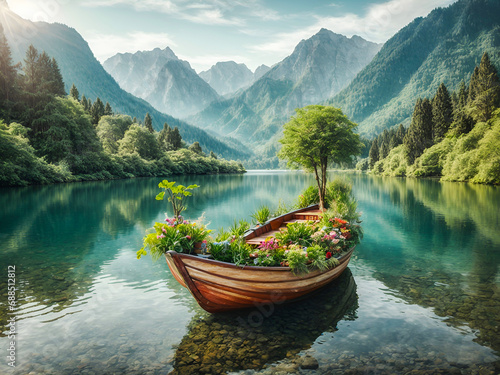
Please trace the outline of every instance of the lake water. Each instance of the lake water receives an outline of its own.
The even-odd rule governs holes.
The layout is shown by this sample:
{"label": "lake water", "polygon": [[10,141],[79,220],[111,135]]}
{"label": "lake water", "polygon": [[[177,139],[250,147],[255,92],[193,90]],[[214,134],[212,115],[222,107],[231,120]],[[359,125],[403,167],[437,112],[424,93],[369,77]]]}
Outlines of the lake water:
{"label": "lake water", "polygon": [[[393,374],[417,370],[423,373],[500,373],[500,187],[420,180],[376,177],[359,174],[344,174],[351,179],[363,218],[364,238],[357,248],[347,271],[333,284],[307,299],[288,305],[215,315],[204,312],[187,291],[174,280],[164,261],[152,262],[148,256],[137,261],[136,254],[146,229],[165,218],[166,202],[156,201],[158,178],[72,184],[0,190],[0,308],[2,329],[0,373],[29,374],[138,374],[265,373],[341,374],[348,370],[353,374]],[[185,216],[194,220],[203,214],[212,229],[229,226],[235,218],[247,218],[261,204],[276,206],[280,199],[290,204],[303,188],[314,182],[312,176],[297,172],[252,172],[239,176],[187,176],[174,179],[184,184],[196,183],[201,186],[189,202]],[[9,266],[15,267],[16,310],[10,311],[8,298]],[[16,368],[8,366],[14,358]]]}

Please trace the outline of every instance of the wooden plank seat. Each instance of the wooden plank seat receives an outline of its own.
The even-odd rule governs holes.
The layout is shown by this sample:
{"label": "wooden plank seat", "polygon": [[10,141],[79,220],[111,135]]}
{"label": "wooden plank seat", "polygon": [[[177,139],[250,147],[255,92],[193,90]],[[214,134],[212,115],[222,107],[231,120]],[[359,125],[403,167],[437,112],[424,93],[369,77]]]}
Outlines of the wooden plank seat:
{"label": "wooden plank seat", "polygon": [[304,209],[297,210],[273,219],[257,228],[250,230],[248,234],[245,235],[245,240],[247,244],[254,246],[258,246],[269,237],[274,237],[278,232],[286,229],[288,223],[305,223],[311,221],[319,221],[323,211],[319,210],[318,205],[314,205]]}

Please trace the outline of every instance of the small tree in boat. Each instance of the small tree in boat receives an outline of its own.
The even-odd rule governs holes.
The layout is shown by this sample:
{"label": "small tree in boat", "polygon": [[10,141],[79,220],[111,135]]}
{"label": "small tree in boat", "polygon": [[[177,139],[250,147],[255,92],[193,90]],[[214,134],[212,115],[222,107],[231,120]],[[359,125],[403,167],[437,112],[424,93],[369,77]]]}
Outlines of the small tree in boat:
{"label": "small tree in boat", "polygon": [[175,220],[181,220],[181,214],[186,208],[184,198],[192,195],[191,190],[200,187],[197,185],[190,185],[187,187],[180,185],[175,186],[176,182],[169,182],[168,180],[164,180],[159,183],[158,187],[165,190],[161,192],[156,196],[156,200],[163,200],[166,194],[168,199],[168,200],[172,205]]}
{"label": "small tree in boat", "polygon": [[341,110],[333,107],[317,105],[311,105],[296,110],[296,114],[284,127],[284,136],[279,142],[283,145],[277,156],[281,159],[287,160],[289,167],[301,166],[307,171],[314,172],[319,191],[319,201],[320,209],[325,209],[325,200],[327,180],[327,168],[330,163],[337,163],[350,162],[353,156],[359,155],[363,146],[358,135],[353,130],[358,126],[344,115]]}

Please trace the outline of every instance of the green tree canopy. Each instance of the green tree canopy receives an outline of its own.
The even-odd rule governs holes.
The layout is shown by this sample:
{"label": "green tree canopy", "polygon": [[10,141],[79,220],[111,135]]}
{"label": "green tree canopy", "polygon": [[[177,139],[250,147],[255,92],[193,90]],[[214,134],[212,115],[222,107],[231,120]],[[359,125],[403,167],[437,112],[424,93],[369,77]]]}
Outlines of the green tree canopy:
{"label": "green tree canopy", "polygon": [[203,151],[199,143],[200,142],[194,142],[193,144],[189,146],[189,150],[196,153],[196,154],[203,155],[204,155]]}
{"label": "green tree canopy", "polygon": [[362,144],[358,135],[353,131],[357,125],[349,120],[339,109],[333,107],[317,105],[296,109],[296,114],[284,127],[284,136],[279,142],[283,145],[277,156],[281,159],[287,160],[289,166],[301,166],[308,171],[314,171],[319,191],[319,200],[321,210],[325,205],[325,200],[327,177],[327,168],[330,162],[337,163],[352,162],[352,156],[360,155]]}
{"label": "green tree canopy", "polygon": [[117,154],[119,149],[119,141],[124,138],[125,133],[130,127],[132,124],[132,117],[125,115],[120,115],[108,116],[104,115],[100,120],[96,128],[97,134],[103,146],[104,151],[110,154]]}
{"label": "green tree canopy", "polygon": [[138,153],[142,158],[150,160],[158,159],[160,155],[160,150],[155,135],[143,126],[136,124],[132,124],[128,130],[126,131],[123,139],[119,141],[119,152],[123,154],[129,154]]}

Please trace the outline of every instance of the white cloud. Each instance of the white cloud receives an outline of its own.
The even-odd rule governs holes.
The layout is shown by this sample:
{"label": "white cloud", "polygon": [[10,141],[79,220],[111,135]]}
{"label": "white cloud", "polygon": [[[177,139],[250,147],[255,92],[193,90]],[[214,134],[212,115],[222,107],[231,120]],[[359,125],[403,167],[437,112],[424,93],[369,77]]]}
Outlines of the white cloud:
{"label": "white cloud", "polygon": [[241,26],[246,24],[246,17],[253,17],[268,20],[274,20],[279,18],[278,13],[263,6],[260,0],[206,0],[202,2],[195,0],[143,0],[139,1],[135,0],[90,0],[81,4],[90,7],[97,7],[123,5],[129,6],[139,11],[159,12],[170,15],[199,24]]}
{"label": "white cloud", "polygon": [[174,47],[178,45],[172,40],[168,34],[164,33],[131,32],[124,35],[106,35],[94,33],[87,35],[85,39],[88,41],[89,45],[97,59],[102,62],[117,53],[123,53],[127,52],[134,53],[138,51],[149,50],[156,48]]}
{"label": "white cloud", "polygon": [[345,35],[349,37],[353,35],[358,35],[370,41],[381,43],[386,41],[415,18],[421,16],[425,16],[433,9],[440,6],[447,6],[457,0],[391,0],[384,3],[370,6],[365,14],[361,16],[353,13],[349,13],[341,16],[314,16],[315,22],[311,25],[302,29],[287,33],[279,33],[270,41],[250,48],[256,52],[274,52],[278,54],[290,54],[294,48],[302,39],[306,39],[318,32],[321,28],[325,28],[337,33]]}

